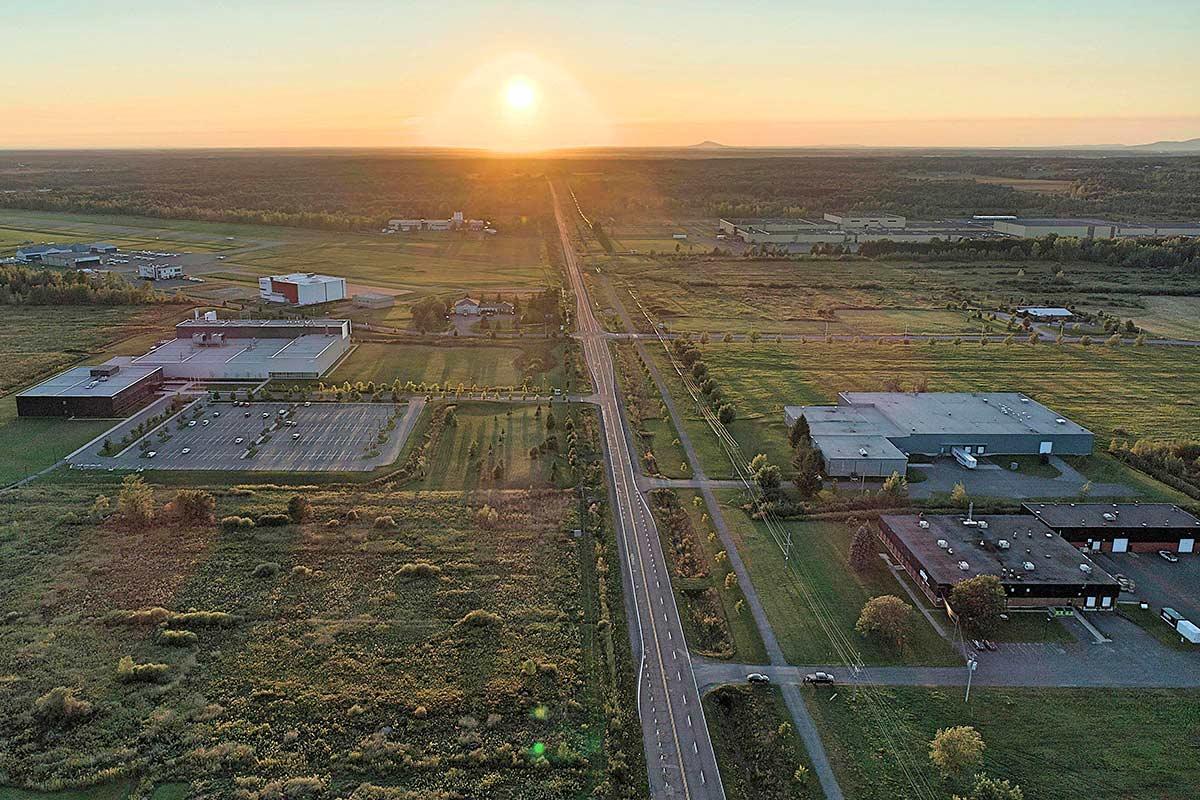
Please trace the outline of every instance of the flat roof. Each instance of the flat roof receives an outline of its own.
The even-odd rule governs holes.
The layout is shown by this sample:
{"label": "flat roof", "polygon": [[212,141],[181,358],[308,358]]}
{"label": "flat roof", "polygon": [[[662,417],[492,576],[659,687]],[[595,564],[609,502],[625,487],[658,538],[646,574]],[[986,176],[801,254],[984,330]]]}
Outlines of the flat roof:
{"label": "flat roof", "polygon": [[1189,220],[1177,221],[1165,221],[1161,220],[1124,222],[1095,218],[1050,218],[1028,217],[1014,217],[1010,218],[1000,218],[995,221],[1010,222],[1035,227],[1047,227],[1059,225],[1067,226],[1072,225],[1100,225],[1130,228],[1131,227],[1200,227],[1200,221]]}
{"label": "flat roof", "polygon": [[144,378],[158,371],[161,367],[153,365],[122,366],[105,381],[91,375],[91,369],[102,365],[88,365],[75,367],[58,374],[37,385],[19,393],[19,396],[34,397],[68,397],[89,396],[112,397]]}
{"label": "flat roof", "polygon": [[1173,504],[1161,503],[1026,503],[1024,508],[1051,527],[1058,529],[1065,528],[1127,529],[1144,527],[1200,530],[1200,519]]}
{"label": "flat roof", "polygon": [[1017,308],[1017,312],[1024,312],[1041,316],[1047,315],[1072,316],[1073,314],[1070,310],[1064,307],[1049,307],[1027,306],[1021,306]]}
{"label": "flat roof", "polygon": [[187,319],[177,324],[175,328],[208,328],[215,327],[248,328],[253,327],[262,328],[268,335],[271,328],[292,328],[300,326],[320,328],[325,327],[339,327],[345,324],[349,320],[326,318],[281,319],[227,319],[207,320],[202,319]]}
{"label": "flat roof", "polygon": [[826,460],[833,459],[895,459],[906,461],[908,457],[887,438],[880,435],[813,434],[812,438]]}
{"label": "flat roof", "polygon": [[893,392],[847,392],[840,395],[844,402],[856,406],[874,408],[904,435],[951,433],[975,433],[983,435],[1014,434],[1090,434],[1088,430],[1023,394],[1014,392],[964,393],[942,392],[913,393]]}
{"label": "flat roof", "polygon": [[344,278],[313,273],[298,273],[271,276],[271,280],[301,284],[316,284],[343,281]]}
{"label": "flat roof", "polygon": [[195,365],[218,365],[227,364],[242,368],[262,367],[269,371],[272,366],[272,360],[285,358],[314,360],[330,347],[338,344],[342,339],[317,333],[291,338],[259,338],[252,343],[246,339],[226,339],[223,345],[195,345],[189,338],[176,338],[146,354],[133,358],[130,363],[140,366],[164,366],[184,364]]}
{"label": "flat roof", "polygon": [[[884,515],[880,521],[906,545],[932,580],[940,584],[951,584],[982,574],[997,575],[1004,584],[1034,583],[1075,585],[1082,583],[1116,586],[1116,581],[1088,557],[1037,520],[1027,515],[988,515],[974,518],[987,523],[987,528],[964,525],[965,516],[955,515],[914,516]],[[998,544],[1002,539],[1010,544],[1006,550]],[[1079,568],[1081,564],[1091,567],[1090,574]],[[928,529],[920,526],[922,518],[929,523]],[[947,548],[939,547],[938,540],[946,541]],[[962,569],[959,562],[966,562],[968,568]],[[1032,564],[1032,570],[1025,567],[1026,562]]]}

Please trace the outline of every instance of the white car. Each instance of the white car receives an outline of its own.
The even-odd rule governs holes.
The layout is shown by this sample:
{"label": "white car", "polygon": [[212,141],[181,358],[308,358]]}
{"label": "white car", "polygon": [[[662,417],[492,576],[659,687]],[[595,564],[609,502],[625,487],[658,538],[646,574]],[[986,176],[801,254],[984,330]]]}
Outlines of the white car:
{"label": "white car", "polygon": [[312,404],[311,401],[307,401],[304,403],[304,407],[311,407]]}
{"label": "white car", "polygon": [[746,680],[750,683],[766,684],[770,682],[769,676],[761,673],[750,673],[746,676]]}
{"label": "white car", "polygon": [[195,420],[192,420],[187,423],[188,427],[193,427],[197,424]]}
{"label": "white car", "polygon": [[191,450],[191,448],[184,447],[181,451],[181,455],[186,455],[190,454]]}
{"label": "white car", "polygon": [[153,458],[157,455],[156,451],[149,451],[145,454],[147,458]]}
{"label": "white car", "polygon": [[202,426],[207,426],[210,424],[210,420],[205,420],[202,422]]}
{"label": "white car", "polygon": [[235,444],[241,445],[244,441],[244,437],[237,437],[235,440]]}
{"label": "white car", "polygon": [[297,440],[301,437],[299,433],[293,433],[292,436],[293,441]]}
{"label": "white car", "polygon": [[218,417],[220,416],[220,412],[218,411],[214,411],[213,413],[213,417]]}
{"label": "white car", "polygon": [[267,412],[263,412],[261,416],[262,416],[263,419],[268,419],[271,415]]}

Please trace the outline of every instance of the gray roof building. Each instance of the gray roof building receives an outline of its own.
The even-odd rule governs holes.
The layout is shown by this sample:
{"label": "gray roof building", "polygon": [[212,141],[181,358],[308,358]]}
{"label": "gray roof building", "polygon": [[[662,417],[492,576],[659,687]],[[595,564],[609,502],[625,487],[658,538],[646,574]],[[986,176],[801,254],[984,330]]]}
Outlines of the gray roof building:
{"label": "gray roof building", "polygon": [[827,475],[836,476],[880,476],[904,470],[908,454],[947,455],[958,449],[972,455],[1003,454],[1091,454],[1093,446],[1093,433],[1021,393],[953,393],[841,392],[836,406],[785,406],[785,421],[791,427],[802,415],[808,423],[812,440],[825,458]]}

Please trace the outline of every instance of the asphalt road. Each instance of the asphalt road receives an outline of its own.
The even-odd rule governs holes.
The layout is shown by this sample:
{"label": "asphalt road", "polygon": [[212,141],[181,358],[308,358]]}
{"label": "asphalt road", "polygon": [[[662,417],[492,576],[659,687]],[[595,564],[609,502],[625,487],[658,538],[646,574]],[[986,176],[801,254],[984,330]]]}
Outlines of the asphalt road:
{"label": "asphalt road", "polygon": [[638,702],[652,798],[725,798],[724,793],[667,567],[653,517],[637,485],[636,467],[626,436],[611,355],[602,329],[595,317],[569,233],[569,225],[554,184],[550,186],[569,278],[577,299],[577,328],[586,361],[596,386],[604,437],[604,450],[612,488],[619,546],[624,564],[623,579],[627,600],[632,599],[633,613],[629,625],[634,658],[639,661]]}

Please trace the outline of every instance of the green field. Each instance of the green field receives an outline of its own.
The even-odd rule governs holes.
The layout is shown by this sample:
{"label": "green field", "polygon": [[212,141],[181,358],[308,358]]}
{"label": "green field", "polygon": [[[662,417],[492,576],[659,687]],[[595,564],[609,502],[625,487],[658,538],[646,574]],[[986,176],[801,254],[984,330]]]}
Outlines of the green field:
{"label": "green field", "polygon": [[359,343],[349,357],[325,380],[329,383],[368,381],[377,383],[399,381],[454,388],[461,384],[466,388],[518,388],[527,383],[530,387],[558,385],[562,371],[562,347],[546,341],[530,340],[517,345],[500,344],[492,345]]}
{"label": "green field", "polygon": [[794,730],[782,694],[775,688],[744,686],[723,686],[703,697],[705,714],[720,769],[726,797],[732,800],[806,800],[820,797],[820,786],[815,776],[803,773],[797,780],[797,769],[810,770],[811,766],[801,740]]}
{"label": "green field", "polygon": [[1139,299],[1146,308],[1145,313],[1133,313],[1133,318],[1141,325],[1156,335],[1168,337],[1195,339],[1200,338],[1200,297],[1172,296],[1144,296]]}
{"label": "green field", "polygon": [[[789,462],[782,406],[835,402],[839,391],[882,391],[887,380],[897,380],[906,388],[924,379],[930,391],[1021,391],[1096,432],[1098,449],[1104,449],[1114,434],[1131,438],[1200,438],[1200,418],[1194,398],[1200,393],[1200,361],[1190,347],[1037,346],[930,343],[899,345],[836,343],[719,343],[703,346],[705,363],[727,398],[738,410],[739,419],[730,427],[747,456],[762,452],[785,468]],[[717,476],[729,471],[713,441],[708,446],[705,468]],[[689,432],[712,439],[695,412],[689,410]],[[671,384],[677,398],[685,397],[677,381]],[[671,371],[664,354],[657,356],[667,371]]]}
{"label": "green field", "polygon": [[[942,780],[929,763],[927,743],[941,726],[972,725],[981,733],[985,744],[983,771],[1023,786],[1026,798],[1125,800],[1136,798],[1183,800],[1200,796],[1200,780],[1186,754],[1192,751],[1200,729],[1200,699],[1195,692],[1049,689],[1037,690],[975,688],[967,705],[961,689],[895,688],[867,690],[843,688],[834,693],[818,690],[807,699],[845,794],[858,800],[887,800],[915,795],[890,754],[893,744],[906,748],[919,769],[917,774],[933,788],[935,797],[949,797],[958,786]],[[866,696],[868,690],[892,711],[882,719]]]}
{"label": "green field", "polygon": [[[622,754],[601,708],[618,695],[606,686],[612,643],[597,626],[599,591],[612,592],[614,583],[597,580],[593,539],[571,537],[576,502],[571,491],[491,492],[486,499],[497,517],[481,521],[477,504],[454,494],[308,488],[312,522],[226,533],[210,523],[174,521],[168,513],[144,531],[86,521],[93,496],[83,487],[59,486],[20,490],[0,503],[0,603],[7,613],[0,655],[0,762],[6,784],[36,788],[97,785],[68,797],[120,798],[114,778],[133,775],[154,782],[190,780],[189,795],[232,796],[255,785],[267,796],[297,796],[314,785],[348,795],[357,785],[394,783],[402,763],[404,787],[416,792],[542,798],[585,797],[604,778],[608,758],[625,758],[641,776],[640,747]],[[280,512],[292,494],[260,486],[237,495],[218,489],[217,515]],[[91,709],[71,723],[39,721],[32,713],[36,699],[57,685],[74,688]],[[228,619],[129,622],[127,612],[155,608],[225,613]],[[147,682],[121,680],[117,663],[126,655],[139,664],[165,664],[165,675]],[[165,646],[163,628],[195,633],[179,646]],[[605,608],[621,606],[618,587]],[[186,794],[165,786],[162,797]]]}
{"label": "green field", "polygon": [[0,488],[51,465],[101,434],[116,423],[111,420],[67,420],[59,418],[17,418],[15,397],[0,398]]}

